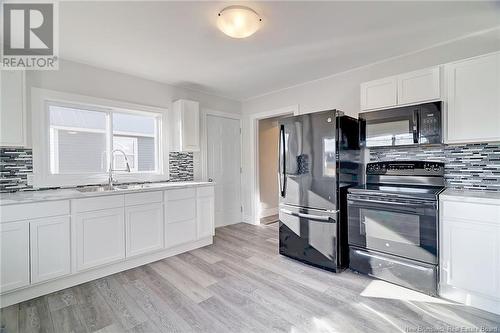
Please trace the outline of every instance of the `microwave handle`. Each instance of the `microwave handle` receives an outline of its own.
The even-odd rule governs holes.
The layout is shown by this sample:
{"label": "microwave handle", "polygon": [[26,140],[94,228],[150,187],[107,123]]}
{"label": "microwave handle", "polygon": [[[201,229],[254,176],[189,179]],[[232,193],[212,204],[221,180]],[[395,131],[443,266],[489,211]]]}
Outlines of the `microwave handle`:
{"label": "microwave handle", "polygon": [[419,142],[420,123],[420,113],[418,109],[413,111],[413,128],[412,130],[413,134],[413,143],[418,144]]}

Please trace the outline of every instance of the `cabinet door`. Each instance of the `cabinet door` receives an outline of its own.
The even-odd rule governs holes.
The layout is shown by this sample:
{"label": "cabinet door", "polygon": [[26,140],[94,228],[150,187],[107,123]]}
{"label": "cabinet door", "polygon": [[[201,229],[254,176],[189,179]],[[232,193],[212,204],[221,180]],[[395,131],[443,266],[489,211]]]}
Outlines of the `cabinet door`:
{"label": "cabinet door", "polygon": [[25,76],[24,71],[0,71],[1,86],[0,107],[0,146],[25,146],[25,108],[24,103]]}
{"label": "cabinet door", "polygon": [[160,203],[153,203],[127,207],[125,209],[126,233],[126,256],[128,257],[145,253],[161,249],[163,248],[163,205]]}
{"label": "cabinet door", "polygon": [[1,254],[0,277],[0,293],[29,285],[30,281],[29,276],[29,223],[25,221],[0,224],[0,244]]}
{"label": "cabinet door", "polygon": [[443,278],[445,284],[454,287],[474,293],[479,293],[489,297],[500,297],[500,226],[491,224],[474,223],[473,221],[462,221],[444,218],[443,223],[443,243],[442,256],[443,260],[442,264],[445,275]]}
{"label": "cabinet door", "polygon": [[197,198],[197,235],[198,239],[215,235],[214,222],[214,201],[213,190],[212,186],[207,188],[199,188],[198,191],[203,190],[211,190],[211,194],[207,195],[199,192]]}
{"label": "cabinet door", "polygon": [[[165,202],[165,247],[171,247],[196,240],[196,198],[192,189],[188,189],[188,191],[182,192],[179,191],[179,197],[175,199],[171,198]],[[182,195],[186,193],[186,197]]]}
{"label": "cabinet door", "polygon": [[200,151],[199,134],[199,102],[185,100],[183,101],[182,116],[182,151]]}
{"label": "cabinet door", "polygon": [[434,67],[422,70],[406,73],[398,76],[398,104],[407,104],[424,102],[438,99],[441,97],[440,88],[440,67]]}
{"label": "cabinet door", "polygon": [[71,253],[70,252],[70,220],[69,216],[60,216],[30,221],[30,237],[31,259],[31,282],[34,283],[45,281],[50,279],[69,274],[71,269],[70,264]]}
{"label": "cabinet door", "polygon": [[368,82],[361,84],[361,110],[367,110],[379,108],[397,106],[397,77],[390,77],[382,79]]}
{"label": "cabinet door", "polygon": [[447,120],[446,124],[447,142],[451,143],[470,142],[499,141],[500,137],[500,53],[476,58],[446,65],[447,89]]}
{"label": "cabinet door", "polygon": [[124,208],[117,208],[76,214],[76,221],[77,260],[77,270],[79,271],[109,263],[121,260],[125,257],[124,211]]}

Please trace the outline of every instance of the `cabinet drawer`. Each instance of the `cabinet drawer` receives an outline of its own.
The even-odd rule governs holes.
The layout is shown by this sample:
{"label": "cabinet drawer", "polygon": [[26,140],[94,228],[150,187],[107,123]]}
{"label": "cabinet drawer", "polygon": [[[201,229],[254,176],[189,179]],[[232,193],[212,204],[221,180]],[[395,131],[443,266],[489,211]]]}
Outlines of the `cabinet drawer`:
{"label": "cabinet drawer", "polygon": [[78,199],[72,200],[71,207],[73,213],[106,209],[124,207],[124,195],[111,195],[109,196],[102,196],[82,199]]}
{"label": "cabinet drawer", "polygon": [[187,198],[189,199],[173,200],[167,201],[165,204],[165,219],[166,223],[171,223],[175,222],[188,220],[195,219],[196,215],[196,202],[194,198]]}
{"label": "cabinet drawer", "polygon": [[192,220],[181,221],[167,224],[165,227],[165,247],[168,248],[196,240],[196,220],[192,219]]}
{"label": "cabinet drawer", "polygon": [[202,197],[213,196],[214,194],[214,190],[213,186],[207,186],[205,187],[199,187],[197,190],[197,197]]}
{"label": "cabinet drawer", "polygon": [[63,215],[69,215],[70,207],[69,200],[62,201],[53,201],[32,203],[15,205],[10,205],[2,206],[0,210],[1,222],[5,222],[28,219],[32,219],[52,216]]}
{"label": "cabinet drawer", "polygon": [[154,192],[146,192],[140,193],[126,194],[125,197],[125,206],[136,205],[155,203],[162,202],[163,198],[162,193],[161,191],[158,191]]}
{"label": "cabinet drawer", "polygon": [[441,201],[442,205],[443,219],[453,218],[473,220],[480,222],[496,223],[500,225],[500,206],[486,204],[468,203],[459,202],[451,201]]}
{"label": "cabinet drawer", "polygon": [[165,201],[184,199],[190,198],[194,198],[195,196],[196,190],[193,188],[185,188],[181,189],[173,189],[165,191]]}

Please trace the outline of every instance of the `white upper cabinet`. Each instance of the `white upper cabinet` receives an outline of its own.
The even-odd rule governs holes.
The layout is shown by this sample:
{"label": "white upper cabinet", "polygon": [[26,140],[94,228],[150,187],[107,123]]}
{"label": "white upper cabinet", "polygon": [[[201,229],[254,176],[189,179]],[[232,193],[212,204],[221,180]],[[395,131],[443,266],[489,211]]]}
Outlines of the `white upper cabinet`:
{"label": "white upper cabinet", "polygon": [[26,143],[26,132],[25,128],[26,124],[25,101],[25,75],[24,71],[13,71],[4,70],[0,72],[1,101],[0,108],[0,146],[24,146]]}
{"label": "white upper cabinet", "polygon": [[390,77],[382,79],[368,82],[361,84],[361,109],[366,110],[382,108],[387,107],[392,107],[397,105],[397,77]]}
{"label": "white upper cabinet", "polygon": [[195,101],[185,100],[180,99],[173,103],[173,108],[170,119],[170,126],[172,135],[171,146],[171,151],[193,152],[200,150],[200,122],[199,103]]}
{"label": "white upper cabinet", "polygon": [[441,97],[440,76],[440,67],[434,67],[403,74],[398,76],[398,105],[417,103],[439,99]]}
{"label": "white upper cabinet", "polygon": [[376,80],[367,82],[361,84],[361,110],[371,110],[401,106],[439,100],[441,97],[440,67],[433,67]]}
{"label": "white upper cabinet", "polygon": [[447,90],[446,143],[460,143],[494,141],[500,141],[500,52],[445,65],[445,70]]}

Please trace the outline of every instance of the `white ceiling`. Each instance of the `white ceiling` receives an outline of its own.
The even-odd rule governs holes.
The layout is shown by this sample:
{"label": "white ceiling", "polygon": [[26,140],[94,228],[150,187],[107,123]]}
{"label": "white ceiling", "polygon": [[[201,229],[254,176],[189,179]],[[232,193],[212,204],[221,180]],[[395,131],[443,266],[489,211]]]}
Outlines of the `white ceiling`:
{"label": "white ceiling", "polygon": [[263,19],[262,28],[253,36],[240,40],[229,38],[217,30],[215,21],[218,11],[235,2],[135,2],[60,2],[60,57],[175,85],[187,87],[238,100],[243,100],[268,92],[323,77],[388,58],[415,51],[478,31],[500,25],[500,2],[454,2],[450,1],[438,2],[407,1],[391,2],[244,2],[260,13]]}

